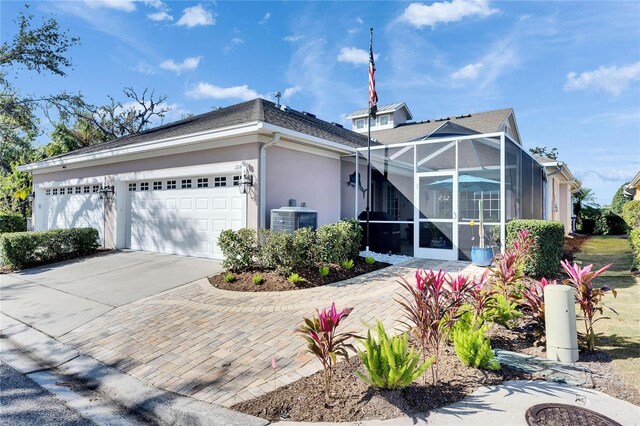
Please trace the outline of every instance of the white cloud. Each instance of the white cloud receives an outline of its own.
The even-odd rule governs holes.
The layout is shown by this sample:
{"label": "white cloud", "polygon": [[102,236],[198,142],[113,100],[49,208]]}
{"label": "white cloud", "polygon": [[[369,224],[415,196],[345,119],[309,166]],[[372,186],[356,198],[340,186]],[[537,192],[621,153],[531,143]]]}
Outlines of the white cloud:
{"label": "white cloud", "polygon": [[174,19],[172,15],[171,15],[165,11],[157,11],[159,12],[152,13],[147,15],[148,18],[154,21],[159,22],[167,20],[172,20]]}
{"label": "white cloud", "polygon": [[254,90],[245,85],[235,86],[225,88],[217,86],[216,85],[204,82],[200,82],[193,87],[185,92],[186,96],[193,99],[205,99],[209,98],[216,99],[237,99],[243,101],[247,101],[261,96]]}
{"label": "white cloud", "polygon": [[[342,47],[336,59],[340,62],[350,63],[355,65],[368,64],[369,62],[369,52],[364,50],[353,47]],[[377,60],[379,55],[374,53],[374,59]]]}
{"label": "white cloud", "polygon": [[630,181],[638,171],[635,169],[627,169],[613,168],[611,169],[598,169],[576,170],[576,177],[583,179],[587,179],[591,178],[606,182],[623,182]]}
{"label": "white cloud", "polygon": [[198,56],[199,57],[189,57],[185,59],[181,62],[177,63],[172,59],[168,59],[159,64],[160,68],[174,72],[178,75],[186,71],[191,71],[197,68],[202,57]]}
{"label": "white cloud", "polygon": [[141,62],[131,69],[142,74],[149,75],[154,74],[154,71],[148,64]]}
{"label": "white cloud", "polygon": [[127,12],[131,12],[136,9],[135,0],[87,0],[83,3],[92,8],[107,8],[114,9]]}
{"label": "white cloud", "polygon": [[355,22],[356,20],[356,25],[355,27],[348,30],[349,35],[350,34],[353,34],[358,32],[361,30],[364,23],[364,22],[360,17],[356,17]]}
{"label": "white cloud", "polygon": [[289,42],[295,42],[300,40],[305,36],[301,35],[291,35],[284,37],[283,40]]}
{"label": "white cloud", "polygon": [[451,74],[451,78],[454,80],[472,80],[477,78],[481,69],[484,67],[483,63],[477,63],[475,64],[469,64],[463,67]]}
{"label": "white cloud", "polygon": [[564,91],[587,90],[592,89],[596,91],[603,91],[615,96],[620,95],[631,82],[640,81],[640,62],[636,62],[622,67],[612,66],[609,67],[601,66],[595,70],[584,72],[580,74],[573,72],[567,73],[567,80],[564,87]]}
{"label": "white cloud", "polygon": [[235,46],[245,43],[243,39],[239,37],[234,37],[236,38],[232,38],[228,44],[226,45],[224,49],[225,53],[229,53]]}
{"label": "white cloud", "polygon": [[430,5],[426,5],[422,3],[411,3],[405,10],[400,18],[401,21],[407,22],[415,27],[420,28],[427,26],[434,27],[438,24],[443,23],[456,22],[468,17],[475,16],[486,17],[498,12],[498,9],[492,9],[489,4],[489,0],[453,0],[450,2],[435,2]]}
{"label": "white cloud", "polygon": [[292,97],[294,95],[302,90],[303,89],[299,86],[293,86],[285,89],[285,90],[283,93],[283,97],[284,99],[288,99]]}
{"label": "white cloud", "polygon": [[206,26],[215,24],[215,19],[214,15],[203,7],[202,5],[198,4],[198,5],[191,7],[186,8],[183,10],[183,14],[179,20],[178,19],[177,25],[184,26],[191,28],[201,25]]}
{"label": "white cloud", "polygon": [[259,22],[260,25],[267,24],[271,17],[271,13],[269,12],[267,12],[264,16]]}

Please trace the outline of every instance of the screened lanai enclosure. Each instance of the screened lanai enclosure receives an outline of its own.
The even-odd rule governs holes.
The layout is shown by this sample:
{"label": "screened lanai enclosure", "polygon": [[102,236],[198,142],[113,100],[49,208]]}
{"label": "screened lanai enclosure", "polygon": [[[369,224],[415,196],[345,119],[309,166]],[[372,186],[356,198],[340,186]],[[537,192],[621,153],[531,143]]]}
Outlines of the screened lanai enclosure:
{"label": "screened lanai enclosure", "polygon": [[[424,258],[448,260],[469,260],[472,246],[480,245],[478,229],[481,205],[483,210],[485,246],[493,246],[496,253],[502,250],[508,221],[518,218],[543,219],[545,175],[542,167],[524,150],[505,133],[493,133],[437,138],[432,138],[392,145],[375,145],[371,147],[371,180],[370,249],[377,252],[401,254]],[[358,217],[364,224],[367,192],[367,148],[362,148],[357,155],[343,158],[342,168],[345,185],[342,191],[342,217]]]}

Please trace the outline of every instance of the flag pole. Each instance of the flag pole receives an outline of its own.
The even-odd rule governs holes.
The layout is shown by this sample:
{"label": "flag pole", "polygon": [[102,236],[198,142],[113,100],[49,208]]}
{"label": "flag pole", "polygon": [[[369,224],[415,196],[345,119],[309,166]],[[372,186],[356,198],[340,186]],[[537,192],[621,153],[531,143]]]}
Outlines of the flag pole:
{"label": "flag pole", "polygon": [[[371,117],[373,110],[372,105],[372,80],[374,85],[375,81],[373,78],[373,74],[375,71],[372,45],[373,33],[373,28],[370,28],[370,48],[369,81],[369,102],[368,121],[367,160],[367,192],[366,215],[366,251],[370,251],[370,222],[371,182]],[[373,91],[375,92],[375,85]]]}

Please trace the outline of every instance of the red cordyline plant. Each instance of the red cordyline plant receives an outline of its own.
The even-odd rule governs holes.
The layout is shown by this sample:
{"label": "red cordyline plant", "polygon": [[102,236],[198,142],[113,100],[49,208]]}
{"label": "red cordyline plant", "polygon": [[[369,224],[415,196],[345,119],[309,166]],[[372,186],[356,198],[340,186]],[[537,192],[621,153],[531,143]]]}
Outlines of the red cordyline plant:
{"label": "red cordyline plant", "polygon": [[526,317],[532,321],[534,329],[534,333],[539,337],[544,336],[545,326],[545,315],[544,292],[544,288],[548,285],[555,285],[558,283],[554,280],[549,282],[546,278],[543,278],[539,281],[531,281],[525,285],[522,291],[522,295],[521,308]]}
{"label": "red cordyline plant", "polygon": [[519,299],[521,290],[520,285],[521,281],[524,277],[524,269],[526,261],[530,256],[533,248],[537,241],[537,237],[533,236],[527,229],[518,231],[516,237],[509,248],[504,253],[496,256],[495,267],[489,268],[496,279],[495,285],[497,291],[507,297],[514,299]]}
{"label": "red cordyline plant", "polygon": [[466,295],[471,289],[473,282],[462,275],[452,278],[441,268],[437,273],[431,270],[417,270],[415,275],[416,281],[414,286],[402,277],[400,283],[408,292],[409,296],[401,295],[397,302],[404,308],[406,319],[404,323],[409,327],[421,347],[423,354],[426,358],[428,352],[436,356],[436,360],[432,367],[432,372],[434,384],[437,380],[437,365],[442,345],[446,340],[447,335],[453,324],[458,318],[458,309],[466,301]]}
{"label": "red cordyline plant", "polygon": [[[604,306],[601,301],[602,297],[610,290],[615,298],[617,295],[616,290],[605,286],[597,287],[593,286],[592,280],[600,275],[610,268],[611,263],[596,271],[592,271],[593,264],[581,268],[575,262],[572,266],[567,260],[563,260],[560,265],[569,276],[564,282],[574,288],[576,301],[580,306],[583,315],[582,319],[585,325],[585,342],[589,351],[595,350],[595,345],[596,335],[593,327],[594,323],[602,319],[609,319],[606,317],[602,316]],[[599,318],[594,318],[599,314]],[[617,313],[612,309],[613,313]]]}
{"label": "red cordyline plant", "polygon": [[321,362],[324,370],[325,390],[325,400],[329,402],[331,391],[331,369],[337,362],[337,357],[349,358],[348,350],[355,352],[355,348],[347,340],[359,337],[352,333],[338,333],[336,330],[342,320],[352,312],[353,308],[346,308],[339,312],[334,303],[329,308],[325,308],[321,310],[316,310],[317,314],[311,318],[304,318],[304,322],[299,326],[297,330],[307,342],[307,347],[308,351],[314,354]]}
{"label": "red cordyline plant", "polygon": [[466,303],[470,306],[473,317],[477,320],[480,320],[485,312],[491,307],[491,303],[494,292],[487,284],[487,279],[489,274],[489,270],[485,270],[485,272],[480,276],[473,278],[469,291],[466,296]]}

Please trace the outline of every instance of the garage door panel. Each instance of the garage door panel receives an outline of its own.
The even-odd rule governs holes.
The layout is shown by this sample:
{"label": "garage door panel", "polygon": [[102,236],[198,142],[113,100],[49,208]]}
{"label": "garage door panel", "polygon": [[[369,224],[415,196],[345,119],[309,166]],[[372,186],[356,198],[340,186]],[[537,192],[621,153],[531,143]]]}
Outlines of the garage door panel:
{"label": "garage door panel", "polygon": [[46,196],[46,221],[45,219],[46,229],[63,229],[89,227],[97,229],[101,239],[103,235],[104,219],[104,202],[96,192],[89,194],[82,194],[50,196]]}
{"label": "garage door panel", "polygon": [[[239,194],[237,187],[214,187],[185,189],[129,192],[131,209],[129,213],[130,239],[130,248],[135,249],[221,259],[222,254],[217,246],[218,235],[225,229],[240,229],[243,225],[245,196]],[[135,206],[147,206],[136,211]],[[139,202],[146,199],[146,204]]]}

